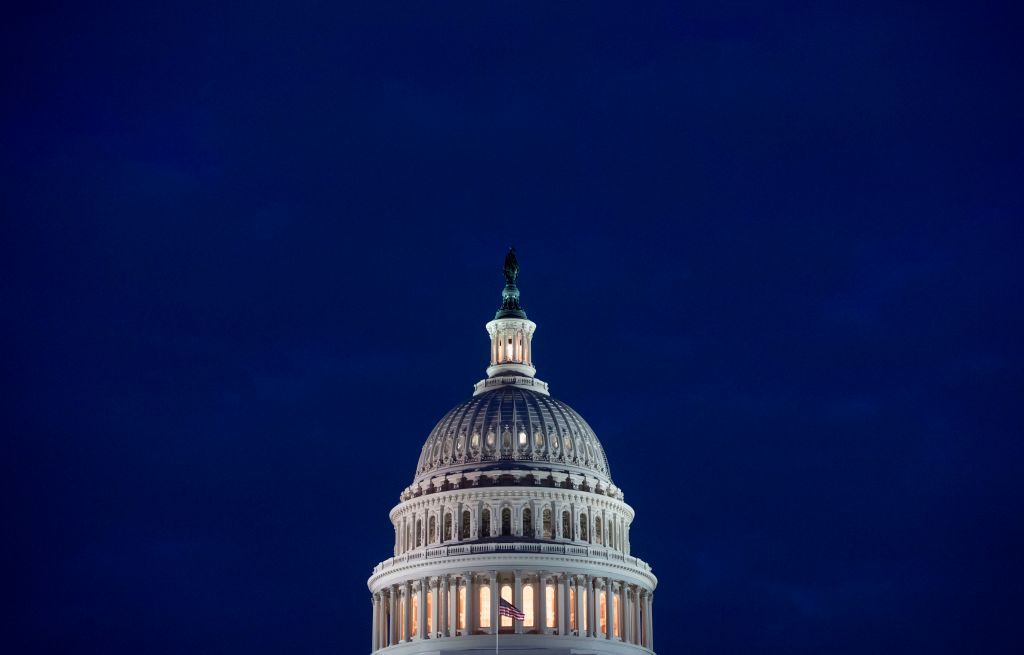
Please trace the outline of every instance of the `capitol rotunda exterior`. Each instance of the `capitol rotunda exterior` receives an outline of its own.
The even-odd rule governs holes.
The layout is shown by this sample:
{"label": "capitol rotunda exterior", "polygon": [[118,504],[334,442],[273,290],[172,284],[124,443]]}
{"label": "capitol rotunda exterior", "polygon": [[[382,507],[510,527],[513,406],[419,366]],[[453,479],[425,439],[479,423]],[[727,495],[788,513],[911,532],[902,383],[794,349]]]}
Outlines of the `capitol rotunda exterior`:
{"label": "capitol rotunda exterior", "polygon": [[[496,652],[541,654],[631,654],[653,652],[653,592],[658,582],[647,563],[630,554],[629,529],[635,513],[612,480],[606,454],[592,429],[576,411],[550,396],[547,384],[534,376],[532,340],[536,326],[520,307],[515,252],[510,250],[503,267],[506,281],[501,308],[486,327],[491,343],[487,377],[475,385],[473,397],[451,409],[434,427],[421,451],[414,479],[389,514],[395,533],[394,555],[375,566],[368,583],[372,598],[371,651],[397,655]],[[524,612],[523,621],[499,615],[499,597]]]}

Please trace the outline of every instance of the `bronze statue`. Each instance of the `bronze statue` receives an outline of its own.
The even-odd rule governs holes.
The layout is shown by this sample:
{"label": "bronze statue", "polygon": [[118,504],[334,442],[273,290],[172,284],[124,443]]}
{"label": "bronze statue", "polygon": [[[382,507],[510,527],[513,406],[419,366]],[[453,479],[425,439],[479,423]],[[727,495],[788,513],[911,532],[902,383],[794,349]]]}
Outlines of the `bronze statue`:
{"label": "bronze statue", "polygon": [[510,247],[505,259],[503,270],[507,285],[511,286],[515,286],[519,271],[519,268],[514,247]]}

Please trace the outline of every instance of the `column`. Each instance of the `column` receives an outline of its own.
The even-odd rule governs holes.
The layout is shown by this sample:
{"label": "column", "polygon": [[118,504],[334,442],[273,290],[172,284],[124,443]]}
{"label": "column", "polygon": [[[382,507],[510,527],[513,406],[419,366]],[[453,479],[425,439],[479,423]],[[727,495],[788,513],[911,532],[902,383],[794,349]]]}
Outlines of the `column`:
{"label": "column", "polygon": [[538,571],[537,580],[537,593],[534,606],[535,610],[535,617],[534,621],[538,634],[549,634],[549,630],[546,623],[547,609],[547,600],[546,596],[547,582],[547,574],[543,571]]}
{"label": "column", "polygon": [[379,595],[375,592],[372,597],[372,623],[371,646],[371,652],[376,652],[378,648],[379,610]]}
{"label": "column", "polygon": [[586,618],[589,605],[585,601],[583,594],[585,587],[586,581],[584,576],[576,576],[574,581],[575,587],[576,609],[575,608],[576,622],[575,631],[578,636],[589,636],[589,631],[583,626],[587,622]]}
{"label": "column", "polygon": [[613,598],[614,592],[612,579],[605,577],[604,582],[606,589],[605,599],[606,609],[606,629],[604,638],[609,640],[613,638],[614,612],[614,605]]}
{"label": "column", "polygon": [[567,630],[569,594],[568,585],[568,576],[563,574],[559,576],[553,576],[556,581],[557,586],[556,591],[556,628],[558,635],[563,636],[568,634]]}
{"label": "column", "polygon": [[590,576],[587,584],[588,590],[588,625],[587,636],[596,637],[599,635],[599,625],[597,609],[597,597],[598,589],[597,578]]}
{"label": "column", "polygon": [[647,616],[646,620],[647,634],[647,641],[646,648],[653,650],[653,593],[648,591],[646,603]]}
{"label": "column", "polygon": [[427,633],[426,618],[427,620],[426,607],[426,592],[428,585],[428,578],[423,578],[420,582],[419,586],[418,597],[417,638],[422,639],[426,638]]}
{"label": "column", "polygon": [[444,577],[444,582],[446,598],[445,608],[444,631],[443,633],[445,637],[456,636],[457,608],[457,586],[458,588],[457,578],[446,574]]}
{"label": "column", "polygon": [[[521,610],[523,609],[523,599],[522,578],[522,574],[520,570],[514,570],[513,603],[515,607]],[[513,632],[516,634],[522,634],[523,630],[523,621],[513,620]]]}
{"label": "column", "polygon": [[440,580],[437,576],[430,578],[430,590],[432,594],[431,612],[430,631],[429,638],[436,638],[442,631],[441,625],[439,621],[441,616],[440,612],[440,608],[442,601],[442,595],[440,592]]}
{"label": "column", "polygon": [[[492,570],[490,573],[490,593],[491,605],[490,609],[491,619],[491,630],[490,634],[497,634],[500,629],[500,624],[498,612],[498,608],[500,603],[500,598],[497,577],[497,571]],[[492,530],[493,528],[493,519],[492,521]]]}
{"label": "column", "polygon": [[473,634],[476,628],[475,611],[475,592],[472,573],[465,573],[463,577],[466,591],[464,634]]}
{"label": "column", "polygon": [[450,576],[445,573],[441,580],[441,598],[444,599],[444,610],[441,614],[441,637],[452,637],[452,585],[450,580]]}
{"label": "column", "polygon": [[397,641],[397,596],[395,587],[391,586],[388,591],[389,601],[389,609],[388,613],[389,621],[389,625],[387,645],[394,645]]}
{"label": "column", "polygon": [[404,620],[403,633],[405,638],[404,641],[412,641],[411,629],[412,607],[411,599],[412,595],[412,587],[411,582],[406,582],[404,586],[403,603],[403,616]]}
{"label": "column", "polygon": [[633,643],[642,644],[641,604],[640,591],[638,586],[634,591],[634,595],[633,612],[634,616],[633,639]]}

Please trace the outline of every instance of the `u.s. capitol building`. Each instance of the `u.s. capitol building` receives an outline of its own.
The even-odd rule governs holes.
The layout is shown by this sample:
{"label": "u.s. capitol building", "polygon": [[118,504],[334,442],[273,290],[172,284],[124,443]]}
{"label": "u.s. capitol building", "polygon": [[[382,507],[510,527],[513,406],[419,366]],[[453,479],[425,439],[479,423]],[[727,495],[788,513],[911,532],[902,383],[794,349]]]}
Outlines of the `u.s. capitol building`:
{"label": "u.s. capitol building", "polygon": [[[570,407],[550,396],[547,383],[536,378],[531,343],[536,327],[520,306],[515,253],[510,251],[503,267],[506,280],[501,308],[485,328],[490,336],[490,362],[485,379],[477,383],[472,397],[449,411],[430,433],[419,457],[414,480],[389,514],[395,530],[394,555],[377,565],[367,583],[372,595],[372,651],[396,654],[494,653],[497,641],[501,653],[616,654],[653,652],[652,602],[657,580],[646,562],[631,555],[629,529],[635,513],[612,480],[605,452],[589,424]],[[524,612],[523,621],[499,615],[499,597]]]}

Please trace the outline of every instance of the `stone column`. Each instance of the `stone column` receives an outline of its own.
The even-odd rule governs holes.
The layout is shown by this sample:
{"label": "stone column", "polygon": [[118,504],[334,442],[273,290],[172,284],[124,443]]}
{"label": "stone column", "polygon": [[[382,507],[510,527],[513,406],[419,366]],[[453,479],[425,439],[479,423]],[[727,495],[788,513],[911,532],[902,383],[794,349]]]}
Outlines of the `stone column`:
{"label": "stone column", "polygon": [[430,590],[432,598],[431,609],[429,638],[436,638],[441,632],[440,621],[440,606],[442,601],[442,597],[440,593],[440,581],[438,577],[432,577],[430,580]]}
{"label": "stone column", "polygon": [[640,590],[638,586],[635,591],[634,600],[634,628],[633,643],[642,644],[642,626]]}
{"label": "stone column", "polygon": [[391,586],[388,591],[389,602],[388,617],[388,631],[387,646],[397,643],[397,603],[395,587]]}
{"label": "stone column", "polygon": [[378,639],[379,617],[379,595],[375,592],[372,596],[372,620],[371,643],[371,652],[374,652],[378,650]]}
{"label": "stone column", "polygon": [[403,629],[404,641],[412,641],[411,627],[412,607],[411,608],[412,587],[411,582],[406,582],[404,586],[403,603]]}
{"label": "stone column", "polygon": [[648,592],[646,605],[647,613],[647,618],[646,622],[647,628],[647,648],[652,650],[654,649],[653,634],[653,592]]}
{"label": "stone column", "polygon": [[445,573],[441,580],[441,598],[445,601],[443,606],[444,610],[441,614],[441,637],[452,637],[452,591],[451,576]]}
{"label": "stone column", "polygon": [[[514,570],[513,601],[514,606],[522,611],[523,607],[522,572],[519,570]],[[513,632],[516,634],[522,634],[523,630],[523,621],[513,620]]]}
{"label": "stone column", "polygon": [[578,636],[589,636],[589,624],[586,619],[589,603],[586,603],[583,595],[585,588],[586,581],[584,576],[576,576],[574,581],[575,585],[575,591],[576,609],[575,607],[576,622],[575,631]]}
{"label": "stone column", "polygon": [[537,578],[537,597],[534,604],[535,614],[534,624],[539,634],[549,634],[549,630],[546,622],[547,610],[547,600],[546,596],[547,582],[547,574],[543,571],[538,571]]}
{"label": "stone column", "polygon": [[[491,630],[490,634],[497,634],[500,630],[500,625],[498,611],[498,607],[500,602],[500,598],[497,579],[497,571],[492,570],[490,573],[490,615]],[[492,527],[493,529],[493,520]]]}
{"label": "stone column", "polygon": [[598,580],[594,577],[589,577],[588,588],[588,636],[595,637],[599,636],[598,593]]}
{"label": "stone column", "polygon": [[465,608],[465,613],[464,634],[469,635],[475,633],[477,620],[475,618],[476,613],[475,609],[476,605],[475,594],[475,590],[473,582],[473,574],[470,572],[464,574],[465,595],[466,599]]}

